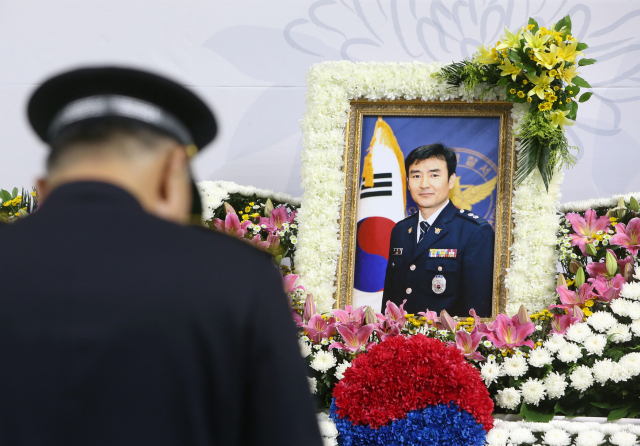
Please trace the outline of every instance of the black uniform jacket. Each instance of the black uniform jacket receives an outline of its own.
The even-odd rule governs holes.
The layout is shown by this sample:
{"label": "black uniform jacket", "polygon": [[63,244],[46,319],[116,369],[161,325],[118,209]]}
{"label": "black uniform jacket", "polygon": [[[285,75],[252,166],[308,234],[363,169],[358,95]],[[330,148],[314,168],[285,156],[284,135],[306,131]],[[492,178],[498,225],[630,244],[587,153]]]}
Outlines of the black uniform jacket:
{"label": "black uniform jacket", "polygon": [[0,264],[0,445],[129,446],[155,445],[321,445],[313,403],[280,276],[267,255],[234,238],[207,230],[178,226],[145,213],[136,200],[122,189],[100,182],[79,182],[58,187],[34,214],[14,224],[0,225],[0,238],[3,244]]}
{"label": "black uniform jacket", "polygon": [[[444,309],[452,316],[468,316],[470,309],[475,309],[480,317],[491,317],[494,249],[494,232],[488,221],[465,210],[459,210],[450,201],[441,212],[420,243],[416,243],[419,218],[417,213],[397,223],[392,230],[388,265],[386,271],[382,308],[384,309],[388,300],[400,305],[403,300],[407,299],[404,309],[410,313],[415,313],[428,310],[439,312]],[[434,292],[434,279],[437,275],[436,284],[444,278],[446,282],[443,293]]]}

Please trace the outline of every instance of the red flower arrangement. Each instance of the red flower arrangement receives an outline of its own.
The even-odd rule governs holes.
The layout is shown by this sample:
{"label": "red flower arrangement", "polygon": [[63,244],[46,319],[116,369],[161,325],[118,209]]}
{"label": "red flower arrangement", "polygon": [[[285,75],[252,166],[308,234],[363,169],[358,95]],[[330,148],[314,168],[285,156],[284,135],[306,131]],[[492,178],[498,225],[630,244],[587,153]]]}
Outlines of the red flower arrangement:
{"label": "red flower arrangement", "polygon": [[433,405],[453,403],[473,416],[476,421],[482,424],[485,431],[489,431],[493,426],[493,403],[477,369],[466,362],[462,354],[454,347],[449,347],[441,341],[420,334],[407,338],[399,336],[389,338],[385,341],[370,348],[368,352],[357,357],[344,374],[344,379],[337,384],[333,393],[338,416],[345,417],[355,425],[366,425],[376,429],[390,422],[404,418],[408,412]]}

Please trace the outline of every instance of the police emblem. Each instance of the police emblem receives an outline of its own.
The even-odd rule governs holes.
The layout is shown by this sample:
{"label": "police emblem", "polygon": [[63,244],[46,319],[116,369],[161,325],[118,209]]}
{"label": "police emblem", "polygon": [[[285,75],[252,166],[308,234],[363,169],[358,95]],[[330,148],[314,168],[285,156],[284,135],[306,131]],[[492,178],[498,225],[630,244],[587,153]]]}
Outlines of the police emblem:
{"label": "police emblem", "polygon": [[441,294],[445,291],[446,287],[446,279],[441,275],[437,275],[433,278],[432,283],[432,290],[437,294]]}

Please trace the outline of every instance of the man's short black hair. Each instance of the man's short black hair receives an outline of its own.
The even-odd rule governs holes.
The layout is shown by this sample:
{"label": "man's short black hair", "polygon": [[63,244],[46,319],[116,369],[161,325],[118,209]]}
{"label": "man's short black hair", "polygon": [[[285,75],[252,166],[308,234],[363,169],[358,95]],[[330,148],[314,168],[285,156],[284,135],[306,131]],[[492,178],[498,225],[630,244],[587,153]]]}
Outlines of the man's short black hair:
{"label": "man's short black hair", "polygon": [[409,176],[410,166],[425,159],[434,158],[440,159],[446,161],[448,174],[447,178],[456,173],[457,162],[457,158],[454,150],[440,143],[434,143],[436,144],[423,145],[411,151],[405,160],[405,166],[407,177]]}

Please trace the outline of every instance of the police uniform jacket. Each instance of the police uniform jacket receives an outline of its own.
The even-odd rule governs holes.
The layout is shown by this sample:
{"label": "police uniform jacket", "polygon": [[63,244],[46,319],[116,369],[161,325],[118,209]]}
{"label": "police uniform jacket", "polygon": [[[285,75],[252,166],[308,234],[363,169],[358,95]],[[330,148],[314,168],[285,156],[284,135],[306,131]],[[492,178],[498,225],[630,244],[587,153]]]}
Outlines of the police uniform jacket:
{"label": "police uniform jacket", "polygon": [[128,446],[155,445],[321,445],[313,404],[281,278],[267,255],[232,237],[202,229],[179,226],[147,214],[130,194],[112,185],[96,182],[66,184],[55,190],[34,214],[14,224],[0,226],[0,238],[5,246],[0,261],[0,445]]}
{"label": "police uniform jacket", "polygon": [[[399,305],[406,299],[404,309],[410,313],[415,313],[428,310],[439,312],[446,309],[450,315],[467,316],[470,309],[475,309],[478,315],[485,317],[491,316],[494,245],[494,231],[486,220],[468,211],[457,209],[450,201],[428,230],[421,242],[417,243],[418,224],[419,218],[417,213],[397,223],[391,233],[389,257],[385,280],[383,298],[383,310],[389,300]],[[443,292],[436,293],[433,279],[440,275],[446,282]]]}

